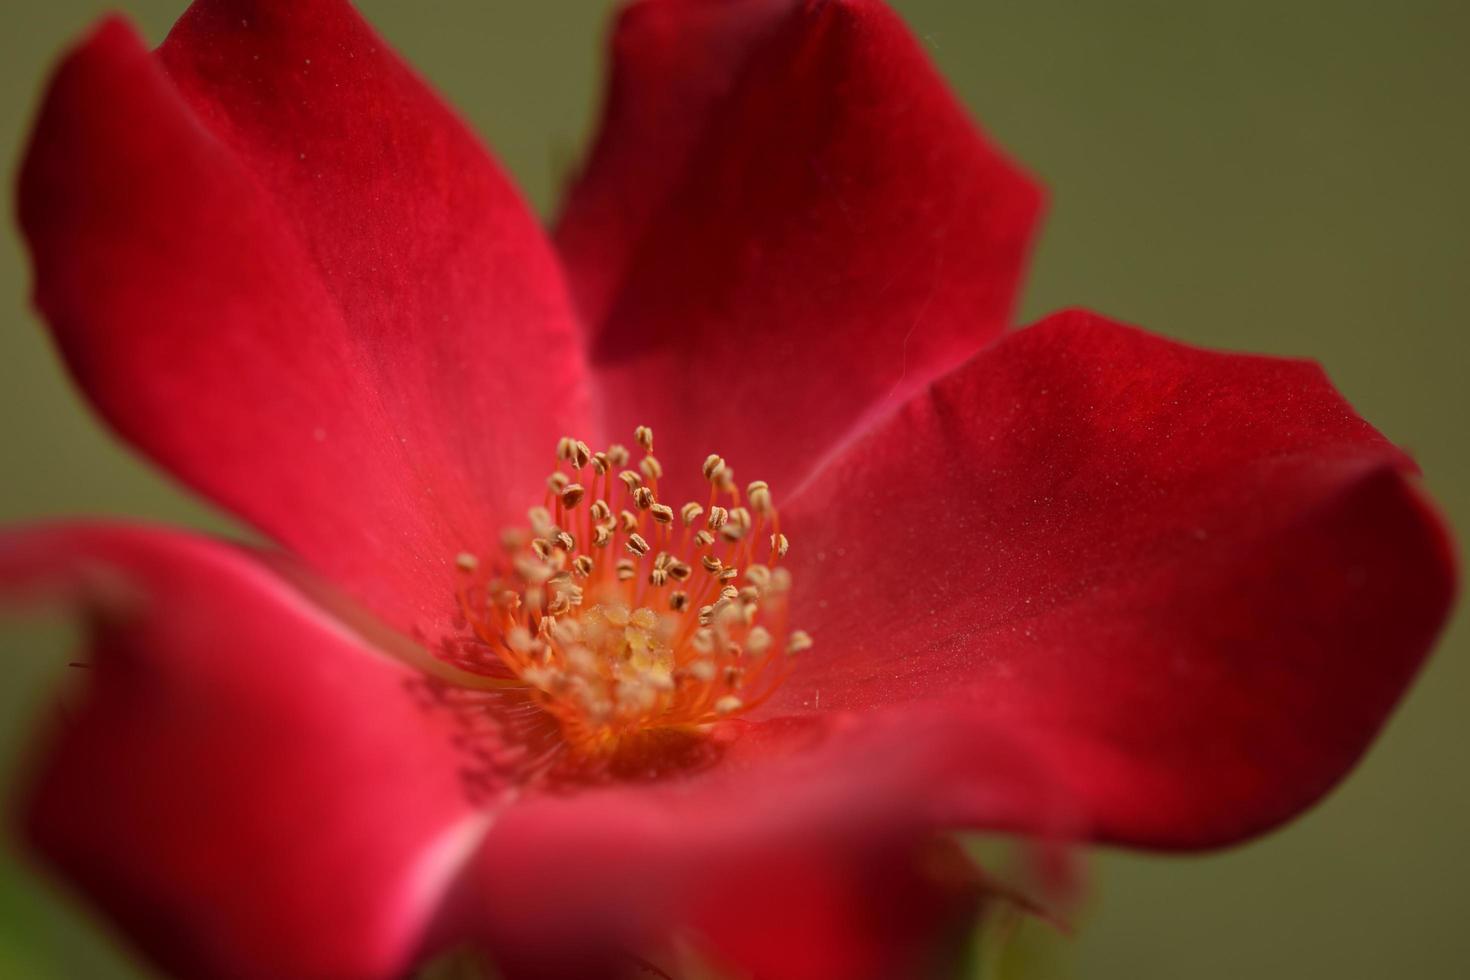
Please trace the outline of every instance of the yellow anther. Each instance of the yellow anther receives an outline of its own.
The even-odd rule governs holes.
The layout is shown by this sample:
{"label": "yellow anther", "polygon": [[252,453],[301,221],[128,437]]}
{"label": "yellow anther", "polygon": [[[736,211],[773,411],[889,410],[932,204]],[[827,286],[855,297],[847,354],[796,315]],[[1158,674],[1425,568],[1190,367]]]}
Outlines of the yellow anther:
{"label": "yellow anther", "polygon": [[785,534],[779,533],[771,535],[771,545],[772,551],[777,558],[783,557],[787,554],[789,547],[789,541]]}
{"label": "yellow anther", "polygon": [[626,545],[627,549],[634,554],[641,557],[647,554],[650,549],[650,546],[646,539],[636,532],[629,535]]}
{"label": "yellow anther", "polygon": [[804,630],[794,630],[788,637],[786,648],[788,654],[794,655],[811,649],[814,645],[811,636]]}
{"label": "yellow anther", "polygon": [[648,510],[653,506],[655,499],[652,490],[646,487],[640,487],[633,490],[632,496],[635,505],[642,510]]}
{"label": "yellow anther", "polygon": [[658,523],[663,524],[671,524],[674,518],[674,514],[673,510],[670,506],[662,504],[653,504],[650,508],[651,517]]}
{"label": "yellow anther", "polygon": [[724,460],[718,454],[710,454],[706,459],[702,467],[702,472],[705,479],[713,483],[718,482],[724,474],[725,468]]}
{"label": "yellow anther", "polygon": [[564,507],[569,508],[573,508],[582,500],[585,495],[585,489],[581,484],[575,483],[570,483],[561,492],[561,500]]}
{"label": "yellow anther", "polygon": [[663,475],[663,470],[661,465],[657,459],[651,455],[647,455],[640,461],[639,468],[642,474],[646,479],[653,480],[660,479]]}
{"label": "yellow anther", "polygon": [[456,564],[459,569],[466,572],[473,572],[479,567],[479,559],[474,555],[468,552],[461,552],[456,557]]}
{"label": "yellow anther", "polygon": [[684,504],[680,510],[680,516],[685,526],[690,526],[694,524],[704,512],[704,508],[696,502],[691,501]]}
{"label": "yellow anther", "polygon": [[653,450],[653,432],[651,428],[645,425],[640,425],[635,428],[635,441],[646,452],[651,453]]}

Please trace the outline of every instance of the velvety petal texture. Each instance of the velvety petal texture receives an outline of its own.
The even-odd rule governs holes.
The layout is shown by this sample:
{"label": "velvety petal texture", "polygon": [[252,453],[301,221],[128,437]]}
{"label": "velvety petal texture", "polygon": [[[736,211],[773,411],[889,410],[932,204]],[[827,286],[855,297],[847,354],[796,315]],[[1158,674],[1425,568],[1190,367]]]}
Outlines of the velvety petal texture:
{"label": "velvety petal texture", "polygon": [[1314,364],[1194,350],[1085,313],[1067,313],[1011,336],[941,381],[837,457],[783,513],[794,533],[795,619],[814,633],[818,645],[768,710],[814,712],[908,705],[914,713],[952,713],[990,723],[1022,742],[1071,790],[1093,838],[1168,847],[1218,845],[1266,829],[1315,801],[1358,759],[1417,669],[1446,617],[1456,583],[1446,531],[1413,484],[1413,464],[1353,412]]}
{"label": "velvety petal texture", "polygon": [[91,627],[86,668],[77,671],[78,694],[56,720],[29,795],[27,831],[51,862],[116,919],[158,963],[184,977],[397,977],[411,959],[449,883],[489,822],[466,791],[454,720],[416,694],[423,676],[365,645],[300,597],[243,550],[172,532],[109,526],[65,526],[12,533],[0,539],[0,590],[63,596],[78,605]]}
{"label": "velvety petal texture", "polygon": [[81,386],[113,427],[172,472],[268,532],[354,592],[398,628],[435,635],[452,611],[453,563],[458,551],[492,548],[499,530],[537,496],[550,447],[564,430],[588,431],[578,339],[555,259],[516,193],[474,139],[342,0],[210,0],[193,5],[155,57],[121,21],[107,21],[64,61],[42,107],[19,187],[20,217],[34,257],[37,301]]}
{"label": "velvety petal texture", "polygon": [[660,436],[659,454],[673,480],[694,472],[706,452],[719,452],[745,476],[792,488],[860,421],[893,408],[934,376],[960,362],[1005,328],[1041,200],[1037,188],[978,133],[912,36],[893,13],[876,0],[644,0],[624,12],[612,43],[615,61],[601,134],[558,224],[557,238],[588,328],[610,433],[648,422]]}

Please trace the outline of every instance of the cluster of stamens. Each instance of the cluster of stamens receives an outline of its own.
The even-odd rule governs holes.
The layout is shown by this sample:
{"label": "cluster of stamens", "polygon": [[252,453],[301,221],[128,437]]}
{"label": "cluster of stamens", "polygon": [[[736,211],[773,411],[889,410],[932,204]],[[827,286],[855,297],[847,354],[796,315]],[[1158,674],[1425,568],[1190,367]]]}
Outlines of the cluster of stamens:
{"label": "cluster of stamens", "polygon": [[557,721],[566,745],[585,757],[616,753],[631,736],[655,731],[704,729],[719,720],[754,709],[771,696],[791,672],[792,656],[812,646],[808,634],[787,628],[787,601],[792,576],[779,564],[789,548],[768,485],[760,480],[747,485],[743,498],[732,471],[717,454],[705,459],[702,475],[711,489],[706,503],[689,501],[676,509],[658,497],[662,466],[653,454],[653,431],[639,426],[634,440],[643,453],[634,468],[629,450],[619,444],[597,453],[578,440],[563,437],[557,447],[558,468],[548,477],[545,503],[528,511],[529,527],[506,530],[499,560],[483,563],[476,555],[459,555],[463,579],[459,597],[466,619],[485,648],[483,668],[509,676],[534,704]]}

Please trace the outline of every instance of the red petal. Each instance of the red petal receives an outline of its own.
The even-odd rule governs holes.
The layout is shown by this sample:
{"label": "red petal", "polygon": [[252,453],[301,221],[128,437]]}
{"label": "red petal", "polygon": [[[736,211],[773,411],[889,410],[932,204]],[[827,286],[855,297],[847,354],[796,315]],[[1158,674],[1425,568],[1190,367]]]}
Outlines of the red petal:
{"label": "red petal", "polygon": [[81,701],[59,721],[32,788],[26,823],[40,849],[166,968],[191,977],[363,977],[400,975],[416,948],[445,888],[485,824],[468,799],[449,717],[414,698],[415,672],[371,649],[310,606],[244,552],[199,538],[153,530],[75,526],[22,532],[0,539],[0,589],[64,589],[91,614],[92,656]]}
{"label": "red petal", "polygon": [[615,61],[603,128],[585,172],[571,192],[557,235],[585,319],[594,325],[594,355],[613,433],[644,422],[666,432],[658,452],[673,474],[694,473],[705,452],[717,450],[742,472],[790,489],[863,414],[892,407],[999,333],[1008,321],[1040,200],[1035,186],[980,136],[907,30],[881,3],[863,0],[816,3],[803,0],[645,0],[625,12],[613,42]]}
{"label": "red petal", "polygon": [[1192,350],[1083,313],[1063,314],[1006,340],[944,380],[846,450],[782,516],[794,531],[795,621],[811,630],[818,644],[769,710],[856,709],[904,703],[925,714],[956,710],[1023,738],[1071,787],[1098,838],[1172,847],[1218,844],[1264,830],[1314,802],[1353,765],[1411,679],[1443,622],[1455,588],[1447,532],[1410,481],[1411,463],[1355,414],[1313,364]]}
{"label": "red petal", "polygon": [[197,3],[154,59],[121,21],[108,21],[64,62],[45,101],[22,176],[19,212],[34,255],[37,297],[76,376],[104,416],[127,438],[188,482],[271,533],[352,590],[400,628],[435,629],[452,610],[453,559],[459,551],[493,547],[497,530],[535,497],[556,435],[585,426],[577,338],[553,256],[520,201],[475,140],[342,1],[242,2]]}
{"label": "red petal", "polygon": [[1011,806],[1023,799],[1031,814],[1045,813],[1055,800],[1004,735],[955,718],[933,725],[902,718],[828,716],[813,722],[790,719],[756,725],[732,745],[720,768],[685,783],[614,787],[571,797],[540,797],[503,814],[472,869],[476,890],[464,899],[510,976],[613,976],[628,972],[627,952],[682,938],[742,974],[780,980],[929,976],[944,940],[971,927],[978,882],[961,861],[935,865],[932,834],[957,804]]}

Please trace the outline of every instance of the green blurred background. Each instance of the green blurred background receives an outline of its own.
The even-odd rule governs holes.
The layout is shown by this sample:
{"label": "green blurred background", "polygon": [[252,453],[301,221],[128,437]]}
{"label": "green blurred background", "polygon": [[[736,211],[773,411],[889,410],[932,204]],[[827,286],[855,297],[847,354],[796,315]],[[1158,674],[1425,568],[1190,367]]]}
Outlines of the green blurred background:
{"label": "green blurred background", "polygon": [[[1470,191],[1470,5],[1461,0],[1242,0],[1229,4],[1123,0],[899,0],[896,4],[978,119],[1052,188],[1052,206],[1024,303],[1025,318],[1079,303],[1190,342],[1319,358],[1361,413],[1419,458],[1432,491],[1460,529],[1470,528],[1470,471],[1464,428],[1470,417]],[[1105,852],[1095,856],[1095,893],[1075,938],[1060,941],[1039,925],[1024,929],[1015,959],[1032,959],[1036,974],[1096,978],[1470,977],[1470,818],[1467,629],[1463,615],[1357,774],[1314,811],[1268,839],[1224,853],[1183,859]],[[364,12],[485,136],[543,214],[584,143],[598,102],[607,0],[362,2]],[[8,221],[0,253],[0,521],[70,514],[119,514],[225,529],[227,522],[153,473],[99,430],[67,383],[29,307],[26,257]],[[0,978],[146,976],[77,905],[24,861],[13,842],[0,855]],[[59,51],[108,5],[85,0],[6,4],[0,47],[0,140],[9,187],[45,75]],[[26,731],[64,670],[66,630],[44,622],[0,631],[0,787],[14,786]],[[161,39],[184,0],[120,0],[149,38]]]}

